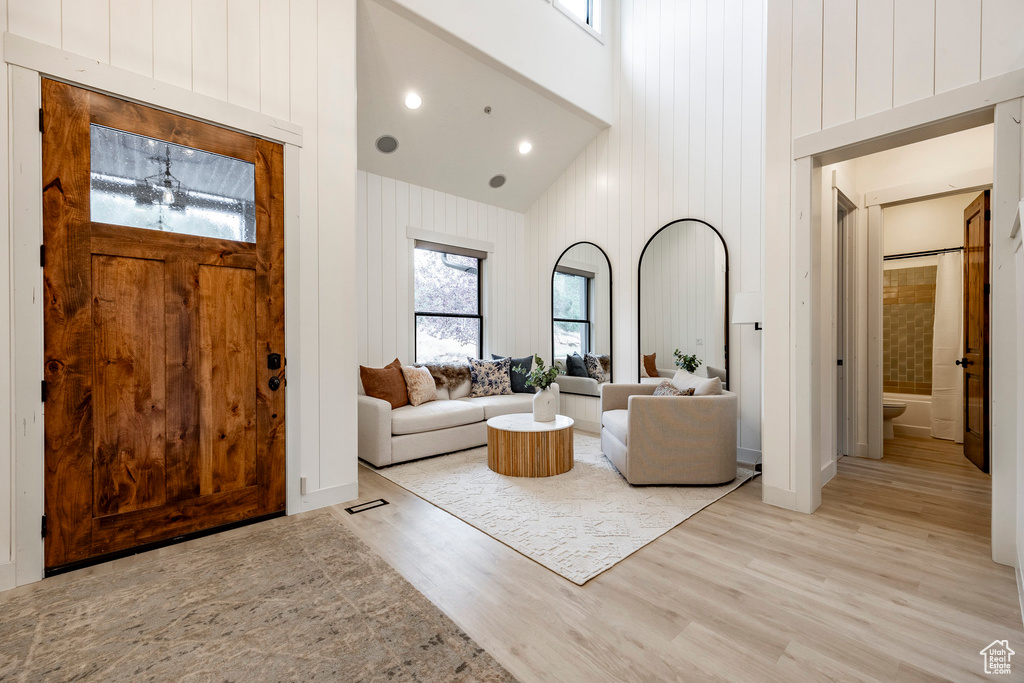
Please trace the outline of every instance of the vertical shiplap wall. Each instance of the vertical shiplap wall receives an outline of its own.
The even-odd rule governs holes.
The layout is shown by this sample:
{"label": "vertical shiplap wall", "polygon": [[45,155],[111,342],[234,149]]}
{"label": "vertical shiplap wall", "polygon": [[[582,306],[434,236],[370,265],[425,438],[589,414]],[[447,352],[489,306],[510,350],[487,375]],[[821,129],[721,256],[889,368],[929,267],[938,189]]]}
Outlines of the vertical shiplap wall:
{"label": "vertical shiplap wall", "polygon": [[1018,36],[1024,23],[1024,2],[1017,0],[822,0],[790,0],[792,25],[793,137],[799,137],[1024,67],[1024,53]]}
{"label": "vertical shiplap wall", "polygon": [[380,367],[398,357],[403,363],[413,363],[413,336],[412,241],[407,236],[407,227],[432,231],[444,235],[492,242],[494,250],[485,261],[483,286],[484,354],[524,356],[535,352],[519,329],[532,315],[529,299],[523,295],[524,243],[525,218],[523,214],[358,170],[355,265],[359,364]]}
{"label": "vertical shiplap wall", "polygon": [[[636,382],[640,351],[637,346],[637,261],[646,241],[663,225],[676,218],[695,217],[708,221],[723,233],[730,255],[730,292],[761,290],[764,4],[761,0],[624,0],[621,4],[621,29],[615,73],[619,121],[599,135],[526,214],[527,250],[536,263],[525,283],[538,311],[548,311],[550,294],[547,274],[563,249],[577,240],[590,240],[603,247],[611,259],[614,287],[615,382]],[[730,329],[730,387],[740,395],[740,447],[753,452],[760,450],[761,401],[760,334],[747,325]],[[538,313],[530,331],[538,348],[549,348],[550,323],[545,313]]]}
{"label": "vertical shiplap wall", "polygon": [[[301,470],[309,492],[355,486],[357,478],[355,433],[356,337],[350,321],[355,316],[354,301],[346,295],[354,286],[355,104],[355,0],[0,0],[0,18],[11,33],[302,126],[304,146],[299,150],[299,205],[285,208],[290,215],[299,215],[299,285],[301,305],[286,314],[301,321],[301,365],[289,365],[289,392],[299,392],[300,414],[290,416],[289,425],[301,433]],[[7,497],[0,492],[0,530],[5,527]],[[9,545],[0,531],[0,564]],[[7,105],[6,69],[2,75],[5,113]],[[7,158],[5,133],[0,149]],[[0,473],[10,471],[0,459]],[[0,375],[0,394],[7,394]]]}

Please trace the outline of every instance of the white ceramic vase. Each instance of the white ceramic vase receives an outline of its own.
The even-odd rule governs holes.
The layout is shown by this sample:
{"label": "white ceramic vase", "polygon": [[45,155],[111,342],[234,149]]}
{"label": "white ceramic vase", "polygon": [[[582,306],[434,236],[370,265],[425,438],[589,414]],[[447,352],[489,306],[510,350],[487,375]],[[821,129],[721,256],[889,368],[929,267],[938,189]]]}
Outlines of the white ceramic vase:
{"label": "white ceramic vase", "polygon": [[533,417],[535,422],[553,422],[556,417],[559,400],[558,388],[557,384],[552,384],[547,388],[536,393],[533,398]]}

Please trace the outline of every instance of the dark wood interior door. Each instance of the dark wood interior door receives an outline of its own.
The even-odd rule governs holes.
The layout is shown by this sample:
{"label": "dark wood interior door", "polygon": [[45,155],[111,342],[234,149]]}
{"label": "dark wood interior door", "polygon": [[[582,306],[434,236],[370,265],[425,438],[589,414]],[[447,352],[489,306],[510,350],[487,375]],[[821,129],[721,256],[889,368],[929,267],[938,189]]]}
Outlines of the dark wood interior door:
{"label": "dark wood interior door", "polygon": [[964,449],[966,457],[985,472],[989,472],[989,368],[988,359],[989,337],[989,252],[990,192],[985,191],[965,209],[964,218],[965,230],[964,253],[964,358],[957,362],[963,367],[964,383]]}
{"label": "dark wood interior door", "polygon": [[[45,563],[48,570],[231,523],[281,513],[285,506],[284,367],[268,354],[284,354],[283,213],[283,150],[279,145],[53,81],[43,79],[43,152],[45,411]],[[157,224],[144,227],[95,220],[99,209],[132,222],[158,216]],[[238,231],[243,240],[201,234],[206,225]],[[240,169],[239,182],[228,182],[223,168]],[[124,174],[99,168],[100,163],[125,169]],[[134,150],[153,150],[149,156],[130,153]],[[213,187],[194,187],[201,180]]]}

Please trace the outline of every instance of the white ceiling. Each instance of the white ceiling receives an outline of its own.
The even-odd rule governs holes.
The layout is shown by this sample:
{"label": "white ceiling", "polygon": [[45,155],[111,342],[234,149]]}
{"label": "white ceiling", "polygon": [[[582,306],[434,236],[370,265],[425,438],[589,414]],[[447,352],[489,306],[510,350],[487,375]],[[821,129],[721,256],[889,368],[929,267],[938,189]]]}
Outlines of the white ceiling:
{"label": "white ceiling", "polygon": [[[362,170],[524,213],[597,135],[599,127],[529,87],[492,68],[456,46],[455,38],[444,39],[370,0],[358,2],[358,167]],[[392,154],[383,154],[375,148],[375,140],[386,133],[397,138],[400,147]],[[416,110],[408,110],[403,101],[410,90],[422,96],[422,106]],[[506,185],[494,190],[487,183],[496,174],[506,175]],[[519,143],[526,140],[533,144],[532,152],[524,156],[518,152]],[[483,113],[486,106],[493,108],[490,115]]]}

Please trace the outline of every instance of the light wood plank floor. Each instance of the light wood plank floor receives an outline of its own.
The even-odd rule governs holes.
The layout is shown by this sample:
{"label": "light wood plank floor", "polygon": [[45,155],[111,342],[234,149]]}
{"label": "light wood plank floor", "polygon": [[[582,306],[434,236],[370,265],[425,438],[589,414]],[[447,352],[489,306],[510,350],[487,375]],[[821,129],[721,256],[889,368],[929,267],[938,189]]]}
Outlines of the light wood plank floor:
{"label": "light wood plank floor", "polygon": [[984,679],[980,650],[995,639],[1009,639],[1011,647],[1024,654],[1024,641],[1014,571],[989,559],[990,482],[953,444],[934,440],[904,438],[889,442],[883,461],[842,458],[837,477],[824,488],[822,507],[809,516],[761,504],[760,479],[738,489],[584,586],[575,585],[371,471],[360,466],[360,501],[385,497],[391,505],[353,516],[334,508],[335,514],[522,681],[776,681],[851,680],[912,681]]}

